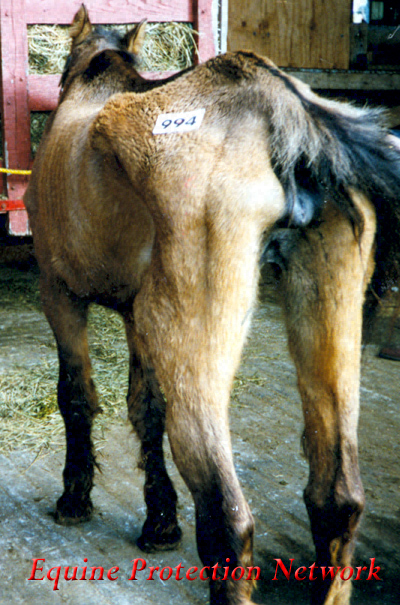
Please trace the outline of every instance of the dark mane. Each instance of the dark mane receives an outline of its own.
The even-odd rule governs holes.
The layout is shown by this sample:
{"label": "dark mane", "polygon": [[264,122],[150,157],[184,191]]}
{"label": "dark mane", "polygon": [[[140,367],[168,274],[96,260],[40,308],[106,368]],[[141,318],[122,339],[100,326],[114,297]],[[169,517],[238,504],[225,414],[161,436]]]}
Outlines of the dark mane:
{"label": "dark mane", "polygon": [[[86,68],[81,66],[79,70],[74,69],[74,60],[77,54],[81,55],[85,47],[88,48],[97,42],[101,41],[102,45],[107,47],[108,50],[122,50],[123,46],[123,36],[118,32],[114,30],[109,30],[101,26],[95,26],[89,38],[77,45],[72,47],[71,52],[66,59],[65,65],[60,80],[60,85],[63,89],[68,79],[78,76]],[[130,62],[135,63],[135,57],[130,53],[125,53],[130,56]],[[88,62],[90,63],[94,55],[88,54]]]}
{"label": "dark mane", "polygon": [[[91,45],[98,40],[109,43],[108,47],[94,54],[88,54],[86,63],[75,66],[74,61],[74,51],[67,58],[60,82],[62,93],[60,100],[65,97],[65,93],[72,81],[81,76],[84,84],[99,86],[97,79],[107,77],[118,82],[120,88],[127,92],[131,91],[142,92],[160,87],[166,83],[176,80],[188,72],[194,69],[193,65],[167,77],[152,80],[142,77],[138,72],[140,62],[135,55],[123,48],[124,37],[117,32],[108,30],[97,25],[89,41],[85,41],[81,44]],[[82,53],[82,49],[78,47],[78,51]]]}

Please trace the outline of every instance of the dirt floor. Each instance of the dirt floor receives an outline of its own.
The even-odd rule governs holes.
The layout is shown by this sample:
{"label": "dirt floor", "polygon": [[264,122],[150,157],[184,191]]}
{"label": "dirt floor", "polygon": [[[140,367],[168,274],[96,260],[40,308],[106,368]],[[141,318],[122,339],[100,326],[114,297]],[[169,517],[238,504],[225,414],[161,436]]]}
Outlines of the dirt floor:
{"label": "dirt floor", "polygon": [[[134,545],[145,517],[141,473],[136,467],[138,445],[127,421],[124,408],[116,403],[114,412],[101,421],[97,437],[102,473],[97,475],[93,496],[96,512],[90,523],[68,528],[56,525],[51,515],[62,489],[61,480],[64,456],[62,431],[46,437],[45,447],[39,443],[52,428],[51,422],[39,433],[31,432],[18,402],[26,390],[23,381],[37,379],[26,399],[37,397],[41,372],[56,377],[56,355],[53,338],[40,308],[37,295],[37,268],[29,256],[16,262],[4,252],[0,262],[0,377],[3,381],[0,416],[4,422],[4,446],[0,455],[0,603],[25,603],[48,605],[59,603],[93,605],[134,603],[138,605],[181,604],[199,605],[207,602],[207,584],[198,579],[194,581],[161,580],[156,573],[154,581],[148,581],[146,571],[137,574],[138,581],[129,580],[134,559],[141,557],[149,567],[201,566],[195,547],[193,501],[175,469],[168,449],[168,464],[179,493],[179,510],[184,536],[178,551],[146,556]],[[308,520],[302,497],[307,478],[307,465],[301,453],[302,416],[294,369],[288,354],[281,314],[269,287],[262,290],[251,333],[232,396],[231,427],[237,472],[256,521],[255,546],[255,564],[261,567],[261,577],[253,600],[260,604],[308,604],[309,581],[286,580],[281,572],[278,581],[273,581],[277,557],[288,567],[292,558],[295,567],[312,565],[314,555]],[[376,358],[378,344],[372,344],[364,350],[361,392],[360,449],[361,468],[367,499],[367,508],[358,537],[355,566],[369,566],[371,557],[380,568],[381,581],[364,579],[354,583],[352,605],[385,605],[400,603],[399,577],[400,515],[400,425],[399,362]],[[34,557],[41,559],[36,577],[41,577],[53,566],[78,566],[78,578],[83,566],[119,567],[116,580],[66,582],[60,579],[58,592],[53,590],[54,581],[29,581]],[[111,349],[104,357],[104,367],[116,364]],[[58,412],[49,412],[48,418],[58,426]],[[125,395],[121,386],[117,385],[121,401]],[[95,381],[101,383],[101,366]]]}

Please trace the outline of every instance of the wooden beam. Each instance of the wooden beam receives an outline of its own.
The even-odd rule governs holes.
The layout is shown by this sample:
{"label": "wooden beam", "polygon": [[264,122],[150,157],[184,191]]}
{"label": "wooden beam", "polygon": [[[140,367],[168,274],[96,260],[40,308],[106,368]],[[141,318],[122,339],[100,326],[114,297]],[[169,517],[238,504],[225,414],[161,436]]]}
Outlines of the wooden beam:
{"label": "wooden beam", "polygon": [[367,71],[358,72],[350,71],[346,71],[304,70],[286,69],[282,71],[305,82],[315,89],[350,90],[400,90],[400,72],[381,72],[377,71],[373,72]]}
{"label": "wooden beam", "polygon": [[352,0],[246,0],[229,0],[228,50],[248,49],[268,57],[279,66],[294,68],[347,69],[349,65],[349,34]]}
{"label": "wooden beam", "polygon": [[60,89],[59,90],[60,75],[42,75],[32,74],[28,76],[29,92],[29,111],[48,111],[53,110],[57,106]]}
{"label": "wooden beam", "polygon": [[196,63],[201,63],[216,55],[215,54],[215,49],[212,16],[212,3],[208,0],[193,0],[194,13],[193,24],[195,31],[199,33],[195,38],[198,50],[198,56],[194,58]]}
{"label": "wooden beam", "polygon": [[26,236],[31,235],[28,216],[26,210],[18,210],[16,211],[10,211],[8,214],[8,234],[16,236]]}
{"label": "wooden beam", "polygon": [[[3,150],[5,166],[17,169],[28,169],[30,161],[30,128],[27,85],[28,61],[28,51],[27,30],[25,22],[25,0],[1,0],[0,17],[1,45],[1,71],[2,89],[1,106],[4,148]],[[10,175],[7,179],[7,194],[10,199],[21,199],[27,184],[27,177]]]}
{"label": "wooden beam", "polygon": [[[173,21],[194,22],[194,14],[191,3],[186,0],[152,0],[150,4],[145,0],[107,0],[85,0],[85,4],[88,10],[92,23],[105,24],[135,23],[146,17],[151,22]],[[70,24],[74,15],[80,7],[82,0],[36,0],[32,2],[27,1],[24,18],[28,24]]]}
{"label": "wooden beam", "polygon": [[[29,110],[38,112],[43,111],[52,111],[57,107],[60,89],[59,87],[60,75],[46,75],[32,74],[28,76],[29,94]],[[164,78],[173,75],[176,71],[169,71],[167,72],[139,72],[142,76],[151,80]]]}

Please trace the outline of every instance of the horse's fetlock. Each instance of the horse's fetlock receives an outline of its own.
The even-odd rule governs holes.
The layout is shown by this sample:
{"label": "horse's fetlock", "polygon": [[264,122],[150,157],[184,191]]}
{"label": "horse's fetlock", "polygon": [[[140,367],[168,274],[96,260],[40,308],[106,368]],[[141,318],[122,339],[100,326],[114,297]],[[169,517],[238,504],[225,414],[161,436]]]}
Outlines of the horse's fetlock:
{"label": "horse's fetlock", "polygon": [[70,493],[66,491],[58,500],[56,511],[54,516],[56,523],[63,525],[72,525],[81,523],[90,520],[93,510],[93,504],[88,494],[78,493]]}
{"label": "horse's fetlock", "polygon": [[156,519],[153,515],[149,515],[144,524],[141,535],[137,540],[137,544],[140,549],[145,552],[154,552],[166,550],[173,550],[179,545],[182,536],[182,532],[177,522],[175,515],[165,515],[164,519],[162,513]]}

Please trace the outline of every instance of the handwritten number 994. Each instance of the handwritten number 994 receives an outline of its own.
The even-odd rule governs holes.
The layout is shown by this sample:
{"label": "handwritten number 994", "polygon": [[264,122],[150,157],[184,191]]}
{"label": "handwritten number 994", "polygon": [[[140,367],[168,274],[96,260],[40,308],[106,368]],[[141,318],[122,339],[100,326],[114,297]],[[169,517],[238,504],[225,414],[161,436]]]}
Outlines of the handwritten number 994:
{"label": "handwritten number 994", "polygon": [[205,113],[205,109],[203,108],[187,112],[172,113],[160,114],[157,118],[156,123],[153,129],[152,133],[156,135],[160,134],[181,133],[199,129]]}
{"label": "handwritten number 994", "polygon": [[[173,121],[173,124],[177,127],[178,127],[184,124],[191,126],[195,124],[196,120],[196,116],[192,116],[189,120],[184,121],[186,120],[183,118],[178,118]],[[168,128],[172,123],[172,120],[168,119],[162,122],[162,125],[164,129]]]}

